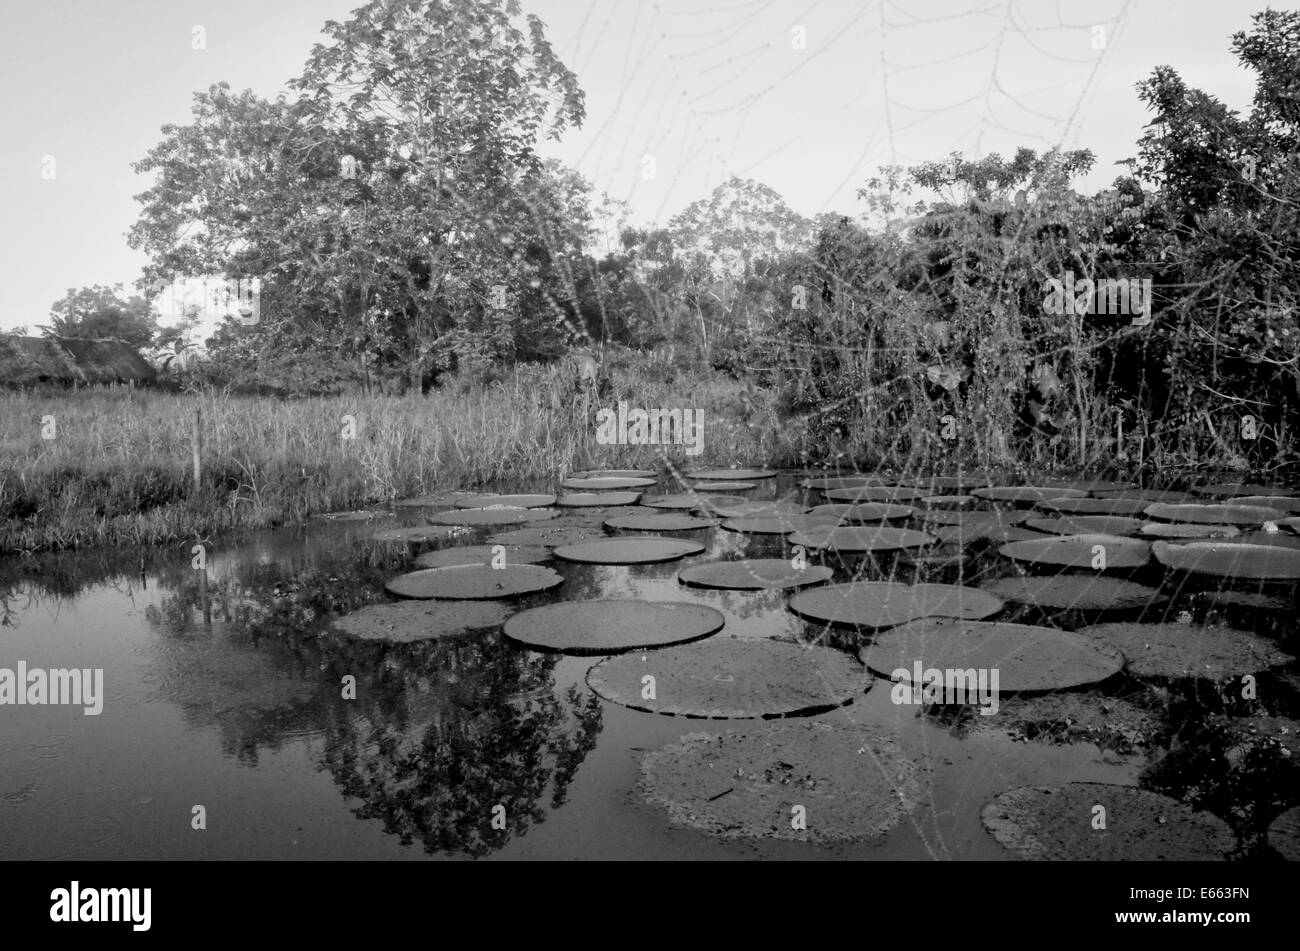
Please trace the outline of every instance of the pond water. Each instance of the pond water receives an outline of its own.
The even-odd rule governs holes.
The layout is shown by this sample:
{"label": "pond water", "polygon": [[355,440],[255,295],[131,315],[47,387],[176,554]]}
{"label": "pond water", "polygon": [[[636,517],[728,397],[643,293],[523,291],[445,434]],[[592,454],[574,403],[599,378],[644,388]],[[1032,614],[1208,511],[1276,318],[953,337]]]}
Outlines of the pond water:
{"label": "pond water", "polygon": [[[193,568],[192,542],[146,555],[112,553],[0,561],[0,667],[103,669],[103,711],[92,717],[76,706],[0,706],[0,855],[7,859],[510,858],[721,859],[750,858],[1011,859],[980,822],[983,806],[1008,788],[1086,782],[1139,785],[1206,806],[1233,825],[1244,855],[1258,853],[1268,820],[1300,797],[1295,764],[1283,742],[1261,751],[1239,737],[1268,734],[1267,724],[1293,723],[1300,708],[1296,662],[1218,682],[1121,674],[1068,695],[1082,722],[1054,722],[1050,739],[1006,715],[986,724],[968,708],[919,708],[892,702],[889,682],[879,681],[848,705],[812,719],[895,736],[903,754],[928,768],[920,804],[890,831],[869,841],[836,844],[717,836],[676,824],[637,790],[641,755],[692,733],[762,730],[763,720],[698,720],[634,710],[596,697],[585,681],[599,657],[533,653],[494,630],[458,639],[389,644],[348,638],[326,626],[338,614],[390,599],[383,582],[412,569],[414,555],[548,522],[475,528],[446,539],[416,544],[371,542],[376,530],[422,524],[443,505],[400,508],[371,520],[315,519],[303,526],[206,543],[206,568]],[[814,642],[855,653],[867,635],[808,622],[785,609],[792,591],[731,591],[689,587],[676,580],[681,568],[723,559],[792,557],[784,537],[711,528],[661,535],[705,544],[705,552],[663,564],[616,566],[544,561],[566,579],[560,588],[506,602],[509,613],[563,600],[634,599],[699,603],[721,611],[727,624],[718,635]],[[1155,562],[1113,575],[1161,589],[1171,600],[1158,611],[1040,610],[1009,603],[996,619],[1073,629],[1104,621],[1209,620],[1255,630],[1294,656],[1294,588],[1168,572]],[[985,540],[942,542],[930,563],[891,553],[868,556],[809,555],[835,571],[832,584],[860,579],[985,584],[1026,570]],[[785,472],[742,494],[746,500],[785,499],[810,507],[829,501]],[[558,520],[600,532],[608,517],[651,511],[638,507],[566,510]],[[1257,697],[1243,699],[1238,681],[1258,672]],[[488,486],[500,492],[548,491],[548,485]],[[205,828],[194,829],[195,806],[202,806]],[[355,678],[355,696],[345,696],[345,678]],[[890,525],[920,527],[917,518]]]}

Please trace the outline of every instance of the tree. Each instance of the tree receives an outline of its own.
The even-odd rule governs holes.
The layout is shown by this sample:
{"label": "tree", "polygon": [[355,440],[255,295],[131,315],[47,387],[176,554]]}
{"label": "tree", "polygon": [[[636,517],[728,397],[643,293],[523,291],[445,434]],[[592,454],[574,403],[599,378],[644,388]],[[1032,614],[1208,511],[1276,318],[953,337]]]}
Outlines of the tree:
{"label": "tree", "polygon": [[111,287],[95,286],[78,290],[69,289],[66,296],[55,301],[50,307],[50,324],[40,326],[46,336],[97,338],[117,338],[137,348],[148,347],[158,331],[157,317],[148,301],[139,295],[125,297],[121,283]]}

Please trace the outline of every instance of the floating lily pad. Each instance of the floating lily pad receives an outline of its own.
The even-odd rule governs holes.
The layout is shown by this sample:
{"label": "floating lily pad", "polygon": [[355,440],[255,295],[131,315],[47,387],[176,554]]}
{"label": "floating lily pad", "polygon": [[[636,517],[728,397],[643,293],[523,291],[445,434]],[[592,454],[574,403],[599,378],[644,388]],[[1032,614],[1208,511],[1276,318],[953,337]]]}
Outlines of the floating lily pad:
{"label": "floating lily pad", "polygon": [[[1056,787],[1021,787],[1002,793],[982,809],[982,823],[998,842],[1025,859],[1067,861],[1198,861],[1223,860],[1235,848],[1236,838],[1224,820],[1173,799],[1135,787],[1096,783],[1073,783]],[[1106,829],[1094,829],[1095,806],[1105,807]]]}
{"label": "floating lily pad", "polygon": [[910,506],[886,503],[868,503],[838,503],[815,506],[809,514],[815,516],[822,515],[836,518],[845,523],[866,523],[902,520],[910,517],[915,510]]}
{"label": "floating lily pad", "polygon": [[994,502],[1029,507],[1050,499],[1071,498],[1080,498],[1086,495],[1086,491],[1061,487],[1029,486],[1016,486],[1012,487],[992,487],[976,489],[972,493],[977,497]]}
{"label": "floating lily pad", "polygon": [[1244,532],[1239,536],[1229,540],[1235,543],[1286,548],[1300,551],[1300,538],[1289,532],[1279,531],[1271,531],[1265,530]]}
{"label": "floating lily pad", "polygon": [[935,537],[924,532],[909,529],[884,526],[849,526],[845,527],[814,527],[793,533],[787,537],[790,543],[814,549],[825,549],[842,553],[881,552],[923,547],[936,541]]}
{"label": "floating lily pad", "polygon": [[717,495],[703,495],[692,492],[659,496],[646,496],[641,499],[642,506],[672,510],[688,510],[740,504],[747,504],[748,500],[740,496]]}
{"label": "floating lily pad", "polygon": [[1223,626],[1205,626],[1177,623],[1137,624],[1133,622],[1090,626],[1076,632],[1082,636],[1120,651],[1126,659],[1129,670],[1138,676],[1219,681],[1256,673],[1290,662],[1294,658],[1278,649],[1273,643],[1252,633]]}
{"label": "floating lily pad", "polygon": [[489,567],[494,557],[494,548],[503,547],[504,564],[509,565],[534,564],[551,559],[551,552],[545,547],[532,545],[526,546],[514,545],[504,546],[482,545],[447,548],[422,554],[413,561],[416,566],[424,568],[437,568],[474,565]]}
{"label": "floating lily pad", "polygon": [[923,498],[912,503],[914,510],[955,510],[959,511],[971,509],[979,504],[980,500],[971,495],[938,495]]}
{"label": "floating lily pad", "polygon": [[1052,518],[1031,518],[1024,523],[1025,527],[1041,533],[1065,535],[1106,534],[1113,535],[1135,535],[1139,533],[1143,523],[1136,519],[1118,516],[1088,515]]}
{"label": "floating lily pad", "polygon": [[[628,654],[600,661],[588,671],[587,684],[601,697],[629,708],[667,715],[709,719],[747,719],[810,715],[846,705],[868,690],[872,681],[863,667],[846,653],[828,648],[770,640],[717,637],[642,655]],[[646,698],[646,676],[653,677],[654,698]]]}
{"label": "floating lily pad", "polygon": [[1151,503],[1145,500],[1128,498],[1053,498],[1037,503],[1036,508],[1066,515],[1094,515],[1132,517],[1142,515]]}
{"label": "floating lily pad", "polygon": [[568,561],[591,564],[618,565],[646,564],[667,562],[703,552],[706,546],[690,541],[649,537],[621,537],[557,547],[554,552],[555,557]]}
{"label": "floating lily pad", "polygon": [[867,474],[859,474],[845,476],[809,478],[799,482],[800,487],[822,491],[833,489],[848,488],[869,485],[878,485],[883,481],[876,476]]}
{"label": "floating lily pad", "polygon": [[656,478],[599,477],[586,479],[570,478],[564,479],[561,484],[563,488],[580,492],[595,493],[617,490],[635,489],[653,486],[658,482]]}
{"label": "floating lily pad", "polygon": [[515,597],[552,589],[563,584],[565,578],[551,569],[536,565],[511,565],[500,569],[479,565],[467,565],[419,570],[399,576],[386,583],[386,590],[396,596],[411,599],[463,600],[489,600]]}
{"label": "floating lily pad", "polygon": [[[1151,553],[1150,544],[1141,540],[1105,534],[1080,534],[1014,542],[999,548],[999,553],[1013,560],[1039,566],[1050,566],[1098,570],[1129,569],[1140,567],[1149,561]],[[1094,568],[1100,558],[1104,558],[1104,568]]]}
{"label": "floating lily pad", "polygon": [[1232,538],[1240,535],[1240,530],[1236,526],[1192,523],[1176,523],[1148,522],[1141,525],[1141,535],[1165,539],[1188,538],[1211,538],[1215,537]]}
{"label": "floating lily pad", "polygon": [[1237,497],[1233,500],[1234,504],[1256,507],[1272,508],[1278,510],[1286,515],[1292,515],[1300,512],[1300,498],[1285,496],[1278,496],[1261,495]]}
{"label": "floating lily pad", "polygon": [[658,473],[652,470],[636,469],[610,469],[606,470],[582,470],[571,473],[569,477],[576,479],[611,478],[657,479]]}
{"label": "floating lily pad", "polygon": [[987,684],[992,687],[992,671],[998,671],[997,690],[1002,693],[1034,692],[1069,688],[1101,682],[1123,669],[1120,652],[1100,646],[1073,633],[1047,627],[999,622],[926,618],[885,630],[859,652],[862,662],[878,675],[910,686],[918,661],[922,670],[989,670]]}
{"label": "floating lily pad", "polygon": [[937,617],[979,620],[993,616],[1005,606],[1002,600],[978,589],[954,585],[927,583],[909,585],[897,582],[856,582],[824,587],[797,595],[790,600],[788,607],[792,613],[810,622],[870,629],[887,628],[925,617]]}
{"label": "floating lily pad", "polygon": [[1101,498],[1120,498],[1136,500],[1144,500],[1148,502],[1163,502],[1173,504],[1179,504],[1199,501],[1198,497],[1187,492],[1165,489],[1125,489],[1127,490],[1101,491],[1094,493]]}
{"label": "floating lily pad", "polygon": [[722,613],[708,606],[681,602],[651,602],[636,600],[601,599],[557,603],[520,612],[509,619],[504,629],[507,637],[534,649],[572,654],[613,654],[692,641],[714,634],[725,625]]}
{"label": "floating lily pad", "polygon": [[804,506],[786,501],[774,501],[752,502],[745,501],[737,504],[720,505],[712,504],[700,511],[723,518],[768,517],[781,517],[804,514],[809,510]]}
{"label": "floating lily pad", "polygon": [[890,502],[907,504],[933,494],[930,490],[904,486],[890,486],[869,485],[865,486],[826,490],[824,496],[833,502]]}
{"label": "floating lily pad", "polygon": [[1257,526],[1277,519],[1280,513],[1274,509],[1256,506],[1240,506],[1232,504],[1182,504],[1154,503],[1146,508],[1146,515],[1152,520],[1204,524],[1228,524],[1241,526],[1250,525]]}
{"label": "floating lily pad", "polygon": [[517,545],[532,546],[537,545],[553,548],[602,538],[606,536],[596,525],[588,528],[567,526],[556,526],[543,523],[535,526],[490,536],[487,541],[492,545]]}
{"label": "floating lily pad", "polygon": [[1300,806],[1296,806],[1279,815],[1269,826],[1267,832],[1267,843],[1285,859],[1292,862],[1300,862]]}
{"label": "floating lily pad", "polygon": [[785,589],[819,584],[833,577],[833,569],[823,566],[809,565],[801,569],[794,568],[787,559],[747,559],[742,561],[722,561],[692,566],[679,571],[678,580],[682,583],[696,587],[733,590]]}
{"label": "floating lily pad", "polygon": [[381,531],[369,536],[372,540],[378,542],[423,543],[444,539],[465,533],[467,529],[448,526],[412,526]]}
{"label": "floating lily pad", "polygon": [[1211,485],[1192,487],[1191,491],[1197,495],[1218,498],[1233,499],[1249,496],[1289,496],[1294,494],[1294,488],[1286,486],[1246,483],[1218,483]]}
{"label": "floating lily pad", "polygon": [[688,531],[712,528],[720,525],[717,519],[704,519],[678,514],[631,514],[618,516],[607,520],[603,524],[608,528],[619,530],[646,531]]}
{"label": "floating lily pad", "polygon": [[[865,722],[848,729],[820,721],[796,720],[746,733],[692,734],[642,756],[639,790],[648,802],[665,808],[672,823],[726,838],[769,838],[830,844],[880,838],[914,810],[928,789],[928,768],[906,757],[893,736]],[[791,819],[793,806],[802,806],[806,814],[806,830],[793,829]]]}
{"label": "floating lily pad", "polygon": [[1127,610],[1163,606],[1169,600],[1159,590],[1132,582],[1120,580],[1098,574],[1068,574],[1053,577],[1043,576],[1006,578],[982,585],[982,589],[1007,601],[1031,605],[1039,608],[1094,611],[1109,610]]}
{"label": "floating lily pad", "polygon": [[739,469],[710,469],[693,471],[684,473],[688,478],[706,481],[748,481],[774,478],[779,473],[769,470]]}
{"label": "floating lily pad", "polygon": [[757,488],[759,483],[751,482],[727,481],[719,481],[711,483],[705,483],[695,486],[687,486],[690,488],[707,491],[726,492],[749,491]]}
{"label": "floating lily pad", "polygon": [[759,516],[728,518],[721,523],[725,530],[746,534],[784,535],[796,531],[806,531],[817,528],[838,526],[841,522],[833,516],[820,515],[789,514],[778,516]]}
{"label": "floating lily pad", "polygon": [[519,508],[511,507],[491,507],[487,508],[458,509],[427,516],[426,521],[433,525],[472,526],[476,527],[530,523],[544,521],[557,517],[559,513],[556,509]]}
{"label": "floating lily pad", "polygon": [[1274,546],[1228,542],[1194,542],[1177,544],[1161,541],[1153,544],[1153,552],[1157,560],[1167,567],[1192,573],[1235,579],[1282,581],[1300,580],[1300,550]]}
{"label": "floating lily pad", "polygon": [[404,601],[395,603],[373,604],[333,621],[331,627],[357,639],[402,643],[433,639],[458,637],[471,632],[495,628],[501,625],[508,615],[507,609],[498,604],[483,602],[439,602]]}
{"label": "floating lily pad", "polygon": [[503,506],[507,507],[528,509],[549,507],[555,504],[557,497],[553,494],[523,494],[505,495],[484,494],[469,496],[455,502],[455,509],[473,509]]}
{"label": "floating lily pad", "polygon": [[599,493],[571,493],[561,496],[555,504],[560,507],[571,508],[612,507],[632,505],[636,504],[641,497],[641,493],[631,492],[603,492]]}

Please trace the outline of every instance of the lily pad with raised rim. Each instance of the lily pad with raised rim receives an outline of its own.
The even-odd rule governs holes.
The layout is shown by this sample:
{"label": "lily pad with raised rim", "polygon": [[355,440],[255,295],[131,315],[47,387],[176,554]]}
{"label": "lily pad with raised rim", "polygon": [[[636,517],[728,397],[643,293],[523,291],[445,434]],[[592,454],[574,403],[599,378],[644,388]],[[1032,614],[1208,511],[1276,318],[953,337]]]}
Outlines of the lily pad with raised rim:
{"label": "lily pad with raised rim", "polygon": [[1133,517],[1142,515],[1151,503],[1147,500],[1127,498],[1053,498],[1037,503],[1036,507],[1041,510],[1066,515],[1091,515]]}
{"label": "lily pad with raised rim", "polygon": [[579,492],[597,493],[610,491],[646,488],[653,486],[657,483],[657,478],[603,477],[580,479],[571,477],[563,480],[561,484],[564,489]]}
{"label": "lily pad with raised rim", "polygon": [[708,606],[682,602],[652,602],[640,600],[601,599],[597,600],[562,602],[522,611],[507,620],[504,631],[507,637],[532,649],[578,655],[614,654],[687,642],[707,637],[722,629],[726,621],[721,612]]}
{"label": "lily pad with raised rim", "polygon": [[456,501],[454,507],[458,509],[473,509],[503,506],[508,507],[529,509],[534,508],[546,508],[555,504],[557,497],[553,494],[522,494],[506,495],[482,494],[470,496]]}
{"label": "lily pad with raised rim", "polygon": [[749,500],[739,496],[717,495],[706,495],[692,492],[658,496],[643,496],[640,504],[647,507],[675,510],[689,510],[741,504],[747,504]]}
{"label": "lily pad with raised rim", "polygon": [[1001,599],[975,588],[946,584],[854,581],[850,583],[824,587],[797,595],[790,600],[787,608],[797,616],[809,622],[864,629],[883,629],[926,617],[937,617],[982,620],[999,612],[1005,605]]}
{"label": "lily pad with raised rim", "polygon": [[613,565],[629,565],[663,563],[702,553],[706,546],[690,541],[652,537],[618,537],[557,547],[554,551],[555,557],[565,561],[590,564]]}
{"label": "lily pad with raised rim", "polygon": [[706,469],[687,472],[683,473],[687,478],[705,481],[749,481],[775,478],[779,473],[770,470],[748,469],[736,468],[738,469]]}
{"label": "lily pad with raised rim", "polygon": [[1136,539],[1104,534],[1079,534],[1014,542],[998,548],[1000,554],[1015,561],[1038,566],[1100,570],[1133,569],[1145,565],[1151,558],[1151,547],[1149,543]]}
{"label": "lily pad with raised rim", "polygon": [[489,602],[423,601],[403,601],[392,603],[373,604],[331,621],[331,627],[351,637],[363,640],[402,643],[457,637],[498,627],[506,620],[509,611],[501,605]]}
{"label": "lily pad with raised rim", "polygon": [[602,492],[598,493],[571,493],[560,496],[557,500],[556,505],[563,508],[586,508],[627,506],[636,504],[641,497],[641,493],[633,492]]}
{"label": "lily pad with raised rim", "polygon": [[1175,544],[1160,541],[1153,544],[1153,554],[1162,565],[1181,571],[1237,580],[1280,581],[1300,581],[1300,551],[1284,547],[1265,545],[1210,541]]}
{"label": "lily pad with raised rim", "polygon": [[868,553],[894,551],[922,547],[936,542],[935,536],[917,530],[884,526],[850,526],[846,527],[811,528],[790,534],[787,539],[792,544],[802,545],[812,549],[825,549],[839,553]]}
{"label": "lily pad with raised rim", "polygon": [[438,568],[471,565],[490,566],[495,556],[494,552],[497,547],[503,548],[502,554],[505,565],[532,564],[551,559],[551,551],[543,546],[527,546],[513,545],[505,546],[481,545],[447,548],[422,554],[413,561],[416,566],[424,568]]}
{"label": "lily pad with raised rim", "polygon": [[1269,521],[1276,521],[1279,515],[1278,510],[1256,506],[1242,506],[1231,504],[1184,504],[1152,503],[1145,511],[1148,518],[1159,521],[1204,524],[1228,524],[1240,526],[1258,526]]}
{"label": "lily pad with raised rim", "polygon": [[833,568],[811,565],[796,569],[787,559],[746,559],[739,561],[712,562],[688,567],[678,573],[678,580],[682,583],[694,587],[730,590],[759,590],[795,588],[820,584],[834,576]]}
{"label": "lily pad with raised rim", "polygon": [[391,579],[385,586],[387,591],[396,596],[410,599],[467,600],[490,600],[511,598],[553,589],[563,584],[563,576],[548,568],[529,563],[498,568],[480,565],[462,565],[418,570]]}
{"label": "lily pad with raised rim", "polygon": [[714,519],[703,519],[681,514],[638,514],[619,515],[604,522],[606,528],[622,531],[657,531],[668,532],[701,530],[717,527],[720,521]]}

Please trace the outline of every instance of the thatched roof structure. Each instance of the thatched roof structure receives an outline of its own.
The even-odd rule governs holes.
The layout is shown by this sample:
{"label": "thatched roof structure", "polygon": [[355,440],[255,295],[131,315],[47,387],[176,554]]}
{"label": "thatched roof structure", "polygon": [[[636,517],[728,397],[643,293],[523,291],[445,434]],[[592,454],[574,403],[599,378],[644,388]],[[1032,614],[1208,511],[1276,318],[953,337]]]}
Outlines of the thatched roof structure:
{"label": "thatched roof structure", "polygon": [[115,339],[39,338],[0,334],[0,386],[22,387],[45,383],[73,384],[84,383],[93,384],[144,381],[156,378],[156,372],[131,345]]}

